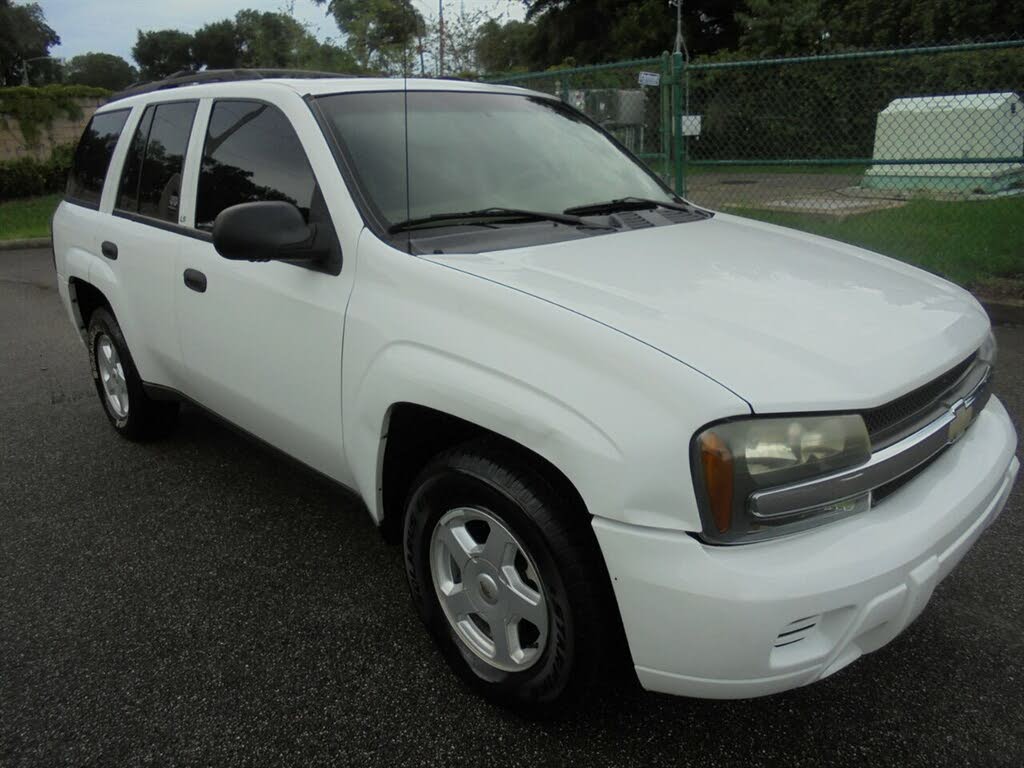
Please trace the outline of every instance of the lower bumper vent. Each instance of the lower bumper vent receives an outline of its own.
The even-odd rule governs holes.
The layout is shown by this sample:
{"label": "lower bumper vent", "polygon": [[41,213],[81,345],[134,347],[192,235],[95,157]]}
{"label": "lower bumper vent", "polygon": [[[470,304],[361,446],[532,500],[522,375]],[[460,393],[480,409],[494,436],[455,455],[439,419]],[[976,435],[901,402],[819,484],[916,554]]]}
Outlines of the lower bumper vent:
{"label": "lower bumper vent", "polygon": [[777,637],[773,647],[780,648],[797,643],[805,639],[812,634],[814,630],[821,618],[820,614],[796,620],[784,627]]}

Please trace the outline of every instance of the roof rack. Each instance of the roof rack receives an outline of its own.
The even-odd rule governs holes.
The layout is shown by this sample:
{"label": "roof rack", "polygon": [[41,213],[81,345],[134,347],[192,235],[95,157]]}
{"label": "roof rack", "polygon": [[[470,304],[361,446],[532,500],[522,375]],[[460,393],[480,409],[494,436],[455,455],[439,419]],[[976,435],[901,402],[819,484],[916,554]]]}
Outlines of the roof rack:
{"label": "roof rack", "polygon": [[354,77],[348,74],[303,70],[256,68],[252,69],[220,69],[197,71],[181,70],[164,79],[131,86],[112,95],[108,101],[114,101],[142,94],[192,85],[206,83],[257,80],[271,78],[337,78]]}

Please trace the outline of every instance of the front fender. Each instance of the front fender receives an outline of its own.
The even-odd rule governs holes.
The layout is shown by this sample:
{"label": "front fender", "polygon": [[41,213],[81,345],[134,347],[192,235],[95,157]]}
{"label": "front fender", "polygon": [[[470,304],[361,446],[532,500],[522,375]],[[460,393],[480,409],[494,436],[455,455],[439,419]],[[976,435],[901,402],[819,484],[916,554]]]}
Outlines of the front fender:
{"label": "front fender", "polygon": [[453,415],[518,443],[553,463],[572,482],[593,515],[633,524],[681,530],[699,530],[700,522],[689,472],[689,441],[696,430],[713,419],[749,413],[747,405],[732,393],[701,374],[637,340],[536,297],[394,249],[366,233],[360,242],[359,269],[346,318],[343,364],[343,423],[346,458],[360,493],[378,522],[382,516],[379,499],[382,454],[389,412],[396,403],[413,403]]}
{"label": "front fender", "polygon": [[[355,411],[358,417],[350,463],[359,464],[359,457],[375,456],[376,460],[355,471],[360,490],[368,500],[379,488],[385,435],[391,410],[397,403],[411,403],[455,416],[523,445],[561,469],[574,482],[593,473],[595,481],[587,483],[595,497],[610,497],[615,491],[597,479],[612,477],[611,469],[621,464],[623,458],[616,443],[602,428],[572,406],[504,372],[485,367],[474,361],[410,342],[396,342],[385,347],[371,365],[356,400]],[[370,505],[378,523],[382,512],[378,505]]]}

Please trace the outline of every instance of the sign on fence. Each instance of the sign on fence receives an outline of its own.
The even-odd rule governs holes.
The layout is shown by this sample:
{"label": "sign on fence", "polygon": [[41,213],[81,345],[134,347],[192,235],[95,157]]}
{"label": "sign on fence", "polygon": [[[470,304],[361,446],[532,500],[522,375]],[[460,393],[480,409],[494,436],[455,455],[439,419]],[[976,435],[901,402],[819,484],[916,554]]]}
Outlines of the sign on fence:
{"label": "sign on fence", "polygon": [[660,85],[660,73],[641,71],[638,77],[638,81],[641,86],[656,86]]}

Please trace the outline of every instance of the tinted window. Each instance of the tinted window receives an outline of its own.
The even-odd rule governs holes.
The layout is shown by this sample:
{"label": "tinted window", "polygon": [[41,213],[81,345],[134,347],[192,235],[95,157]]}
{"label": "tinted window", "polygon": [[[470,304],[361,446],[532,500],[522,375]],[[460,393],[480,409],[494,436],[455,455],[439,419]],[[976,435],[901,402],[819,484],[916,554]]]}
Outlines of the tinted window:
{"label": "tinted window", "polygon": [[79,201],[99,205],[105,176],[115,147],[128,114],[128,110],[121,110],[94,115],[87,126],[77,146],[67,184],[66,191],[67,195]]}
{"label": "tinted window", "polygon": [[196,227],[210,229],[217,215],[225,208],[244,202],[280,200],[294,203],[308,220],[315,187],[315,179],[299,140],[286,117],[276,107],[256,102],[228,100],[215,102],[210,118],[204,149],[197,193]]}
{"label": "tinted window", "polygon": [[132,150],[125,165],[118,202],[118,208],[177,223],[180,203],[181,176],[183,171],[186,150],[197,105],[192,101],[148,106],[133,139]]}
{"label": "tinted window", "polygon": [[149,107],[145,111],[137,127],[124,162],[118,196],[115,207],[120,209],[137,212],[138,208],[138,191],[140,174],[154,111],[154,107]]}
{"label": "tinted window", "polygon": [[391,91],[342,94],[317,99],[365,194],[388,223],[437,214],[500,207],[559,212],[571,207],[626,197],[639,197],[671,202],[672,196],[639,161],[624,152],[584,118],[558,101],[534,96],[472,92]]}

